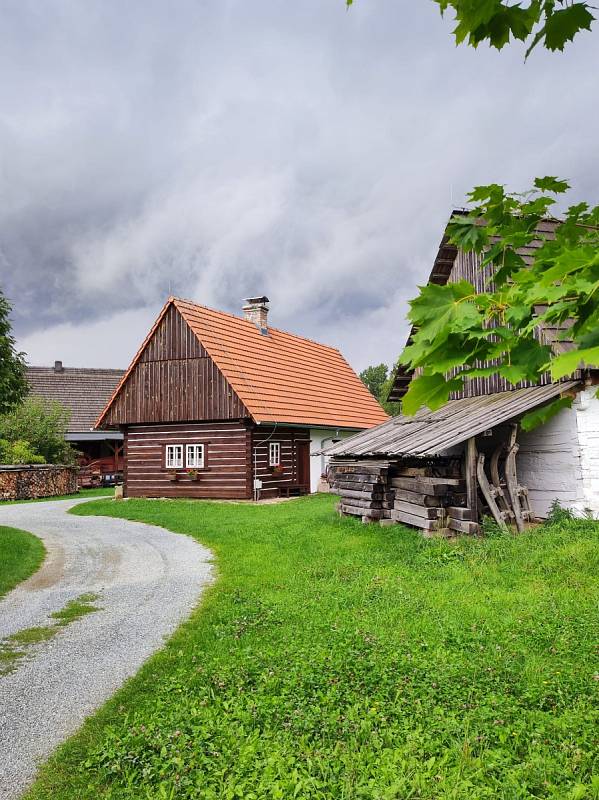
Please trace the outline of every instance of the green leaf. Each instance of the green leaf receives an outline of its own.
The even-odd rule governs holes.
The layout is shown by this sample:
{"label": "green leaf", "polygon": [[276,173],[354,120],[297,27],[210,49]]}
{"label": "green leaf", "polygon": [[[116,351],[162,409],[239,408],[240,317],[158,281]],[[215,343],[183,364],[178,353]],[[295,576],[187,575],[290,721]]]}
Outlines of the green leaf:
{"label": "green leaf", "polygon": [[536,178],[534,181],[534,186],[541,191],[549,191],[555,193],[565,193],[570,187],[567,181],[561,180],[554,176],[546,176],[542,178]]}
{"label": "green leaf", "polygon": [[462,379],[456,378],[448,380],[441,374],[423,375],[412,379],[402,402],[402,412],[409,416],[415,415],[422,406],[428,406],[432,411],[440,408],[449,399],[449,394],[462,388],[463,383]]}
{"label": "green leaf", "polygon": [[548,17],[544,28],[545,36],[545,46],[552,51],[558,50],[563,51],[566,41],[572,41],[577,33],[583,30],[591,30],[591,25],[594,20],[587,3],[572,3],[565,8],[555,11]]}
{"label": "green leaf", "polygon": [[547,405],[537,408],[523,416],[520,423],[523,431],[530,431],[542,424],[546,423],[551,418],[564,408],[571,407],[573,399],[572,397],[564,396],[558,398]]}
{"label": "green leaf", "polygon": [[558,356],[551,361],[549,366],[553,380],[558,380],[575,372],[578,368],[599,366],[599,346],[582,349],[576,349]]}

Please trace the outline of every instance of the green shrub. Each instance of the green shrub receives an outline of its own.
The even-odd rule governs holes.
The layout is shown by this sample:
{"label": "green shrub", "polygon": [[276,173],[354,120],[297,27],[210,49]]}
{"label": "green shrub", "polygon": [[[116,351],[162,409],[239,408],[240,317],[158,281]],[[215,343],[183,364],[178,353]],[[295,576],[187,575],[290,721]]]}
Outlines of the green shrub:
{"label": "green shrub", "polygon": [[[14,445],[18,443],[26,444],[31,453],[43,459],[43,461],[12,461],[9,463],[36,463],[73,464],[76,460],[76,452],[64,438],[68,427],[70,412],[57,402],[46,402],[40,399],[29,397],[20,405],[0,417],[0,438]],[[3,462],[8,463],[3,457]]]}
{"label": "green shrub", "polygon": [[19,440],[12,442],[5,439],[0,439],[0,463],[5,464],[42,464],[47,462],[44,457],[38,454],[28,441],[24,440]]}

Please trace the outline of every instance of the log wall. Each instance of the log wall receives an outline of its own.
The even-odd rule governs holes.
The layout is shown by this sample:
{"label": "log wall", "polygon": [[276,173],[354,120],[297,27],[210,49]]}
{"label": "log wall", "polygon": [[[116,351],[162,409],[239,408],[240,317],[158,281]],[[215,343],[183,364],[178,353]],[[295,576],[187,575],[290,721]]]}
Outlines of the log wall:
{"label": "log wall", "polygon": [[[280,426],[258,426],[253,429],[252,442],[252,458],[256,476],[263,482],[260,496],[265,498],[278,496],[283,492],[294,490],[300,486],[299,459],[298,447],[302,447],[302,441],[309,449],[310,435],[309,430],[287,428]],[[281,459],[284,471],[279,475],[274,474],[268,463],[268,449],[269,442],[279,442],[281,446]],[[307,479],[302,485],[302,492],[310,492],[309,461],[308,457],[308,472]]]}
{"label": "log wall", "polygon": [[[124,496],[211,498],[220,499],[250,499],[252,495],[252,482],[250,457],[251,439],[251,429],[243,420],[227,422],[218,421],[214,422],[130,426],[125,433],[125,459]],[[195,444],[205,444],[205,468],[198,470],[198,480],[190,480],[184,468],[176,471],[165,469],[165,444]],[[170,480],[174,471],[177,477],[176,481]]]}

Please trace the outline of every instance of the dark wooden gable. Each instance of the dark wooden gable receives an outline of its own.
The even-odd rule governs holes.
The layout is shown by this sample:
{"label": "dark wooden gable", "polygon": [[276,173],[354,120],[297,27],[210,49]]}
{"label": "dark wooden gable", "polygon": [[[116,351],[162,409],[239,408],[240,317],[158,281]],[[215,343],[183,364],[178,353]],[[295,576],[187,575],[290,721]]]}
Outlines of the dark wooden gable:
{"label": "dark wooden gable", "polygon": [[110,426],[141,423],[154,423],[237,419],[251,416],[246,408],[175,307],[170,305],[114,399],[102,422],[102,426]]}

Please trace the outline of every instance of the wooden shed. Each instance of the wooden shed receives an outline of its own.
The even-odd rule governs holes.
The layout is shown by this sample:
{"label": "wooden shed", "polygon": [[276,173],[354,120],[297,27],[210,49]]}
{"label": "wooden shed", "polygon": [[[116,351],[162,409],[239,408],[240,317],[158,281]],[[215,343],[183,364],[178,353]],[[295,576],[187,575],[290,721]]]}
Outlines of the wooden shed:
{"label": "wooden shed", "polygon": [[[515,386],[499,376],[466,380],[463,390],[435,413],[423,408],[413,417],[400,416],[328,448],[330,478],[340,497],[340,512],[370,519],[385,519],[418,527],[428,535],[452,535],[457,532],[477,533],[483,516],[490,515],[502,526],[512,524],[522,531],[529,520],[545,517],[554,501],[577,512],[599,514],[599,401],[595,396],[599,373],[596,369],[577,370],[568,380],[552,384],[549,373],[542,376],[537,386],[525,381]],[[481,268],[481,257],[458,251],[444,234],[428,282],[439,284],[467,279],[481,292],[490,275]],[[524,433],[518,423],[525,413],[568,394],[574,402],[536,430]],[[559,353],[572,346],[558,329],[539,326],[537,336]],[[401,400],[413,375],[410,371],[400,367],[396,372],[390,400]],[[539,225],[539,240],[521,253],[526,261],[543,236],[551,238],[557,222],[550,220]]]}
{"label": "wooden shed", "polygon": [[314,489],[322,468],[322,457],[311,455],[314,450],[386,420],[387,415],[336,348],[268,326],[268,297],[250,298],[244,307],[244,318],[171,297],[167,302],[97,422],[97,428],[122,430],[125,443],[124,495],[129,496],[257,499],[307,493]]}

